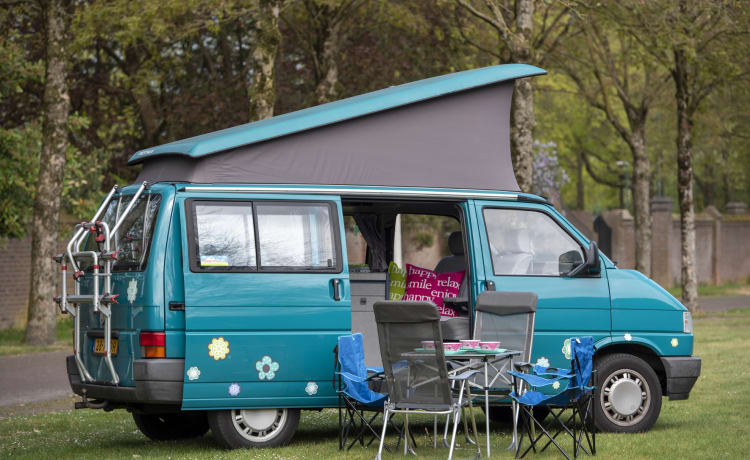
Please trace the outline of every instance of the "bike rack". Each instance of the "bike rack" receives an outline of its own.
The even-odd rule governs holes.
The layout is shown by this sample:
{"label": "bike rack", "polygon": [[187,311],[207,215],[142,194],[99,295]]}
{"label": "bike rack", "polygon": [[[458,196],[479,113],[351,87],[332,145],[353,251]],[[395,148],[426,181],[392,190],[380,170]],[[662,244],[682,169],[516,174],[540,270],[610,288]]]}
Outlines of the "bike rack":
{"label": "bike rack", "polygon": [[[62,282],[62,293],[54,298],[62,313],[70,313],[74,318],[74,352],[75,362],[83,383],[95,381],[86,367],[81,356],[80,340],[80,318],[82,305],[92,304],[92,310],[104,319],[105,362],[112,377],[111,384],[119,385],[119,377],[114,367],[111,352],[111,329],[112,305],[117,303],[118,294],[112,294],[111,277],[112,262],[118,260],[118,250],[111,250],[111,242],[117,239],[117,232],[125,219],[135,206],[142,194],[148,187],[148,182],[143,181],[124,211],[120,214],[118,210],[116,221],[111,230],[108,224],[100,219],[120,189],[117,185],[112,188],[90,221],[77,224],[74,228],[74,233],[67,245],[65,253],[56,255],[54,259],[61,264]],[[84,295],[80,294],[80,281],[84,273],[77,262],[83,259],[92,260],[92,275],[93,293]],[[99,251],[81,251],[81,246],[85,240],[87,234],[96,239],[97,243],[102,243]],[[73,269],[74,295],[67,295],[67,263]],[[103,294],[100,294],[100,278],[103,279]]]}

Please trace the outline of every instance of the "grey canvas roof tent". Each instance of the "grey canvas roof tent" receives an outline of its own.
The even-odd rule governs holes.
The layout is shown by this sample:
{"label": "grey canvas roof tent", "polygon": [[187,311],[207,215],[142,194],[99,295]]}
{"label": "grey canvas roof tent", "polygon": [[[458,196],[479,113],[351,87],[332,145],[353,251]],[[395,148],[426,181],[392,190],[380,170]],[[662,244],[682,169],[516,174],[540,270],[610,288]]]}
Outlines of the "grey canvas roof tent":
{"label": "grey canvas roof tent", "polygon": [[510,157],[510,109],[515,79],[544,74],[544,69],[522,64],[508,64],[454,73],[397,86],[227,129],[138,151],[129,160],[130,165],[144,163],[137,181],[226,184],[282,184],[396,186],[519,191]]}

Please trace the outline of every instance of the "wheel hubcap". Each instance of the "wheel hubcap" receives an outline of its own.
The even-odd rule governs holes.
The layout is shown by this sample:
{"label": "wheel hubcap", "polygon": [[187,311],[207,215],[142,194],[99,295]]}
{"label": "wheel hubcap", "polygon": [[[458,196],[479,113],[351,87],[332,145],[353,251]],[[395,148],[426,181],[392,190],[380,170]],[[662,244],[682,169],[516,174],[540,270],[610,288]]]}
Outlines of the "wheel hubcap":
{"label": "wheel hubcap", "polygon": [[237,432],[245,438],[253,442],[266,442],[278,435],[286,422],[288,410],[284,409],[259,409],[255,410],[247,409],[242,410],[232,410],[232,419]]}
{"label": "wheel hubcap", "polygon": [[648,411],[651,399],[650,390],[644,377],[639,373],[630,369],[622,369],[614,372],[607,377],[600,393],[600,402],[605,414],[610,421],[621,426],[631,426],[640,422]]}

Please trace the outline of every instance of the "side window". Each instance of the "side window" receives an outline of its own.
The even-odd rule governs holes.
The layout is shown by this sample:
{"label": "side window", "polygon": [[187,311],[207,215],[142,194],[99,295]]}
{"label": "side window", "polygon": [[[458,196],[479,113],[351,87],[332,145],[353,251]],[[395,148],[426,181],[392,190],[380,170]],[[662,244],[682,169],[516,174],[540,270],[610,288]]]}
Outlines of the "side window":
{"label": "side window", "polygon": [[211,271],[232,269],[239,270],[257,270],[253,211],[251,203],[243,202],[226,203],[196,202],[194,207],[195,219],[195,244],[196,256],[193,264],[201,269]]}
{"label": "side window", "polygon": [[572,264],[580,263],[584,260],[580,245],[569,235],[549,216],[541,212],[523,210],[486,208],[483,213],[489,242],[494,275],[529,275],[558,276],[570,269]]}
{"label": "side window", "polygon": [[190,238],[190,265],[192,271],[223,272],[274,271],[331,271],[339,269],[336,227],[333,220],[337,217],[333,207],[328,203],[225,201],[204,201],[196,200],[190,205],[192,225]]}
{"label": "side window", "polygon": [[323,270],[331,270],[338,267],[337,254],[331,220],[331,207],[327,204],[320,203],[302,204],[298,203],[288,204],[257,202],[257,209],[260,263],[262,269]]}

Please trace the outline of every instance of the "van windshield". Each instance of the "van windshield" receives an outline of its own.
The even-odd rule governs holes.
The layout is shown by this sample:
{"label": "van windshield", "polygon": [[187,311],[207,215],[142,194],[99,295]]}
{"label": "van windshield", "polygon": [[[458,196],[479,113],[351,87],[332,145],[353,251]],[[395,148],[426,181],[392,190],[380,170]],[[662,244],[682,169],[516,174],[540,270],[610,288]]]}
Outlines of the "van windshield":
{"label": "van windshield", "polygon": [[[143,271],[146,267],[148,260],[151,240],[153,236],[154,226],[161,200],[161,196],[157,194],[148,194],[141,196],[118,230],[116,235],[112,235],[112,243],[110,249],[119,251],[119,260],[113,263],[112,272],[124,272]],[[113,200],[109,205],[102,220],[112,229],[133,198],[133,195],[126,195]],[[87,251],[99,251],[104,249],[103,244],[97,242],[89,235],[85,247]]]}

